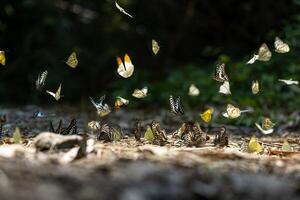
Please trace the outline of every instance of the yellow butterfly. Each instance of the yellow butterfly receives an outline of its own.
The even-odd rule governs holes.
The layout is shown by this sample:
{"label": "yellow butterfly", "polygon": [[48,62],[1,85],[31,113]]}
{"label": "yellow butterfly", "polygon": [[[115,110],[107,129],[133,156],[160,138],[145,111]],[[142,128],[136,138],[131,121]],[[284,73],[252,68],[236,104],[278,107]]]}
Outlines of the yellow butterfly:
{"label": "yellow butterfly", "polygon": [[188,92],[189,96],[198,96],[200,93],[199,89],[193,84],[191,84],[189,88],[189,94]]}
{"label": "yellow butterfly", "polygon": [[134,65],[132,63],[130,58],[128,54],[125,54],[124,59],[124,65],[121,58],[119,57],[117,57],[117,63],[118,67],[117,70],[118,74],[124,78],[128,78],[131,77],[134,71]]}
{"label": "yellow butterfly", "polygon": [[287,140],[285,139],[282,146],[282,150],[287,151],[292,151],[292,149]]}
{"label": "yellow butterfly", "polygon": [[4,51],[0,51],[0,65],[1,63],[4,67],[6,65],[6,61],[5,52]]}
{"label": "yellow butterfly", "polygon": [[152,42],[152,50],[155,55],[157,55],[158,51],[159,53],[160,47],[160,45],[159,47],[158,42],[153,39]]}
{"label": "yellow butterfly", "polygon": [[279,37],[275,37],[274,45],[275,47],[275,52],[280,53],[286,53],[290,51],[290,49],[287,43],[284,43]]}
{"label": "yellow butterfly", "polygon": [[150,127],[151,126],[147,126],[147,128],[144,135],[144,139],[146,140],[153,141],[154,139],[154,135]]}
{"label": "yellow butterfly", "polygon": [[208,123],[210,122],[213,114],[214,110],[213,108],[208,108],[207,110],[200,114],[201,119],[205,122]]}
{"label": "yellow butterfly", "polygon": [[246,63],[248,64],[252,64],[257,60],[261,61],[265,61],[265,62],[270,60],[272,55],[272,54],[268,47],[264,42],[260,47],[258,53],[258,55],[254,54],[254,56]]}
{"label": "yellow butterfly", "polygon": [[12,140],[13,138],[13,143],[22,143],[22,136],[19,128],[17,127],[16,126],[14,133],[13,132],[13,137]]}
{"label": "yellow butterfly", "polygon": [[220,86],[219,90],[219,94],[220,93],[227,95],[230,95],[231,94],[229,81],[224,81],[224,83]]}
{"label": "yellow butterfly", "polygon": [[61,84],[60,84],[56,92],[55,93],[48,90],[46,92],[55,98],[57,102],[62,96],[63,98],[63,95],[61,95]]}
{"label": "yellow butterfly", "polygon": [[145,98],[146,97],[148,92],[148,88],[146,87],[145,87],[141,89],[135,89],[133,93],[132,94],[133,97],[138,98]]}
{"label": "yellow butterfly", "polygon": [[129,100],[123,98],[119,96],[117,98],[116,96],[115,104],[115,108],[120,108],[125,105],[128,105],[129,104]]}
{"label": "yellow butterfly", "polygon": [[252,88],[251,86],[252,92],[254,95],[259,93],[259,83],[256,79],[256,81],[252,81]]}
{"label": "yellow butterfly", "polygon": [[261,145],[259,144],[257,139],[255,135],[253,135],[250,140],[248,146],[248,152],[251,153],[257,153],[257,154],[261,152],[262,152],[263,149]]}
{"label": "yellow butterfly", "polygon": [[76,68],[78,64],[78,61],[77,56],[75,52],[72,52],[70,56],[68,58],[66,62],[66,64],[72,68]]}

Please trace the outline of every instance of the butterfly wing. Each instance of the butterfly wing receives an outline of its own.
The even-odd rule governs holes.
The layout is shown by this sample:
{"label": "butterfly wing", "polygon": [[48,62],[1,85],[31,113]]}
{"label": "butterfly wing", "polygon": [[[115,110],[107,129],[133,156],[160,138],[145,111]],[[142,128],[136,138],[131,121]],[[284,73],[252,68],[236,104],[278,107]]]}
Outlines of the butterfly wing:
{"label": "butterfly wing", "polygon": [[193,84],[191,84],[189,88],[189,93],[187,93],[191,96],[198,96],[200,92],[198,88]]}
{"label": "butterfly wing", "polygon": [[251,88],[252,92],[254,95],[259,93],[259,82],[257,81],[253,81],[252,84]]}
{"label": "butterfly wing", "polygon": [[158,42],[153,39],[152,42],[152,51],[156,56],[159,51],[160,49],[160,45],[159,47]]}
{"label": "butterfly wing", "polygon": [[271,58],[272,54],[268,47],[264,42],[260,47],[259,50],[258,55],[258,57],[259,55],[258,60],[263,61],[269,61]]}
{"label": "butterfly wing", "polygon": [[97,105],[94,100],[90,97],[89,96],[90,101],[97,110],[99,106],[98,107],[98,103]]}
{"label": "butterfly wing", "polygon": [[176,113],[175,103],[172,95],[170,95],[169,100],[171,112]]}
{"label": "butterfly wing", "polygon": [[286,53],[290,51],[290,49],[288,45],[289,44],[284,43],[279,37],[276,37],[274,43],[275,48],[275,52],[280,53]]}
{"label": "butterfly wing", "polygon": [[183,115],[184,113],[184,111],[182,107],[180,97],[178,97],[176,98],[175,107],[176,113],[179,114]]}
{"label": "butterfly wing", "polygon": [[72,52],[70,56],[68,58],[66,62],[66,64],[72,68],[76,68],[78,64],[78,61],[77,56],[75,52]]}
{"label": "butterfly wing", "polygon": [[217,81],[221,82],[228,81],[228,77],[225,71],[225,64],[223,63],[221,64],[217,64],[215,71],[214,78]]}
{"label": "butterfly wing", "polygon": [[133,16],[128,13],[115,1],[115,5],[118,10],[124,14],[130,17],[131,18],[133,18]]}
{"label": "butterfly wing", "polygon": [[125,54],[124,59],[124,63],[126,70],[126,77],[124,78],[127,78],[131,76],[132,76],[132,75],[134,71],[134,65],[132,63],[130,58],[128,54]]}
{"label": "butterfly wing", "polygon": [[219,94],[220,93],[227,95],[230,95],[231,93],[230,89],[230,85],[228,81],[224,81],[224,83],[220,86],[219,90]]}
{"label": "butterfly wing", "polygon": [[5,51],[0,51],[0,64],[4,66],[6,65],[6,60]]}
{"label": "butterfly wing", "polygon": [[252,64],[260,57],[258,55],[254,54],[254,56],[246,63],[248,64]]}
{"label": "butterfly wing", "polygon": [[46,69],[41,75],[40,73],[36,81],[36,89],[38,90],[42,90],[45,84],[46,79],[48,74],[48,72]]}
{"label": "butterfly wing", "polygon": [[46,92],[50,95],[54,97],[55,99],[55,93],[52,92],[48,90]]}

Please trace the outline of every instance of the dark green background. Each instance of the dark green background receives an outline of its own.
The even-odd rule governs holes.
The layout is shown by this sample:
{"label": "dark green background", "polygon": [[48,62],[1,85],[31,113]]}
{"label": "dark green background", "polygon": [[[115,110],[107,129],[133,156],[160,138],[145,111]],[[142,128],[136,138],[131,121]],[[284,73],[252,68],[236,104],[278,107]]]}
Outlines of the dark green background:
{"label": "dark green background", "polygon": [[[72,1],[50,0],[22,0],[8,1],[0,0],[0,49],[7,51],[7,66],[0,68],[0,104],[25,104],[54,105],[55,103],[48,95],[35,90],[34,82],[38,74],[47,68],[49,72],[46,88],[55,91],[61,81],[63,86],[62,91],[65,96],[60,103],[88,105],[88,96],[99,96],[105,92],[111,101],[117,94],[132,99],[131,94],[134,88],[140,88],[148,84],[151,94],[148,98],[135,102],[130,106],[167,106],[169,94],[181,95],[187,108],[203,109],[208,105],[224,105],[234,103],[243,106],[252,106],[265,112],[282,108],[285,113],[300,108],[299,87],[289,87],[278,83],[277,78],[289,78],[300,79],[300,28],[299,1],[249,0],[226,0],[222,1],[212,0],[118,0],[119,4],[135,17],[132,19],[119,12],[112,1],[80,0]],[[264,41],[273,49],[273,40],[277,35],[290,44],[291,52],[287,54],[273,54],[271,61],[266,63],[258,62],[250,66],[245,64]],[[233,95],[225,97],[217,93],[219,84],[211,78],[215,65],[219,61],[224,61],[231,82]],[[125,52],[129,54],[135,66],[134,76],[128,79],[121,78],[116,72],[115,56],[123,56]],[[76,51],[79,58],[79,65],[74,71],[63,63],[72,51]],[[188,85],[194,83],[201,89],[201,96],[192,98],[187,96]],[[250,88],[253,79],[260,80],[262,92],[257,96],[252,96]],[[157,57],[151,53],[151,39],[156,39],[162,48]]]}

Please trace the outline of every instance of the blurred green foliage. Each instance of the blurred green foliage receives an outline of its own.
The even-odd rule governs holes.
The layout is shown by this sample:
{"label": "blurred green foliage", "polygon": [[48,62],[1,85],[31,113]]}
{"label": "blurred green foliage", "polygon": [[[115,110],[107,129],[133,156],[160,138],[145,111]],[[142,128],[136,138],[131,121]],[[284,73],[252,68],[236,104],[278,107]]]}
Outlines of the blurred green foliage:
{"label": "blurred green foliage", "polygon": [[[290,87],[279,83],[276,79],[300,79],[300,16],[298,12],[300,5],[299,0],[274,1],[270,0],[258,1],[247,0],[205,1],[190,0],[184,1],[155,0],[151,1],[141,0],[118,0],[119,4],[135,17],[132,20],[118,11],[111,0],[102,1],[80,0],[69,1],[55,0],[31,0],[9,1],[0,0],[0,49],[7,51],[7,66],[0,68],[0,93],[1,103],[20,104],[55,104],[47,94],[41,94],[35,90],[34,82],[38,74],[45,69],[50,70],[46,86],[47,89],[56,90],[61,81],[63,86],[62,91],[65,96],[61,103],[81,103],[88,104],[88,96],[99,96],[105,93],[111,98],[121,95],[132,100],[131,94],[133,90],[147,85],[151,94],[148,98],[136,101],[130,106],[168,106],[168,98],[170,94],[182,96],[185,106],[189,110],[203,110],[209,105],[225,107],[228,102],[244,107],[250,106],[257,110],[256,116],[270,115],[281,107],[289,114],[300,106],[299,87],[295,86]],[[274,53],[270,62],[257,62],[251,66],[244,64],[251,58],[262,42],[266,42],[272,50],[274,37],[278,36],[291,45],[291,52],[287,54]],[[211,78],[217,62],[225,62],[231,85],[232,96],[225,96],[218,94],[219,84]],[[128,52],[135,66],[135,75],[128,79],[122,79],[116,72],[115,56],[123,56]],[[74,70],[66,66],[64,62],[72,51],[76,51],[79,58],[79,67]],[[201,92],[199,97],[187,97],[188,88],[191,83],[195,84]],[[251,93],[251,80],[260,80],[261,92],[255,96]],[[151,39],[157,40],[162,48],[157,57],[151,53]]]}

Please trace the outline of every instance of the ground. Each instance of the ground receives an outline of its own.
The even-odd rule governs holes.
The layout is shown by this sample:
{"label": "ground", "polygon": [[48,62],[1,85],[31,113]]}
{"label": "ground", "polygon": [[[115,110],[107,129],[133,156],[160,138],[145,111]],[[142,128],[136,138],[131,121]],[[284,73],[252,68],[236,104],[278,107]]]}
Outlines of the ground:
{"label": "ground", "polygon": [[[146,141],[136,142],[129,128],[134,125],[129,121],[137,117],[141,119],[142,113],[129,114],[121,111],[112,115],[113,124],[120,121],[119,125],[123,128],[128,137],[120,141],[105,143],[99,140],[93,145],[94,150],[84,156],[67,163],[60,162],[61,155],[53,152],[36,152],[30,143],[22,146],[13,156],[3,155],[0,149],[0,199],[22,199],[26,200],[33,199],[120,199],[128,200],[157,199],[283,199],[300,199],[300,177],[299,134],[296,130],[279,134],[275,133],[271,136],[257,136],[264,148],[263,154],[251,154],[246,152],[250,136],[254,133],[252,129],[244,129],[250,132],[246,134],[229,127],[229,147],[220,148],[213,145],[214,134],[209,134],[210,138],[204,146],[198,148],[181,145],[176,146],[169,144],[162,146],[153,145]],[[2,109],[1,114],[6,114],[9,118],[3,128],[6,135],[13,131],[13,127],[19,126],[24,134],[33,138],[39,132],[48,130],[49,119],[35,119],[30,117],[37,108],[36,107],[29,106],[21,109]],[[70,122],[70,116],[78,118],[79,131],[84,132],[87,122],[94,118],[94,114],[72,114],[72,111],[65,112],[51,111],[57,114],[56,118],[63,118]],[[163,120],[160,117],[165,115],[158,113],[148,115],[142,119],[145,124],[150,123],[153,118],[162,123],[162,127],[170,131],[176,122]],[[292,153],[276,152],[280,151],[284,138],[288,140],[293,149]],[[5,147],[13,144],[3,144]],[[169,134],[169,141],[173,140]]]}

